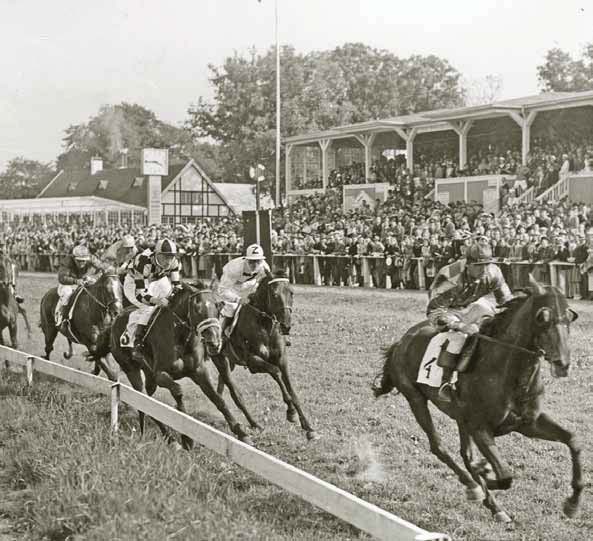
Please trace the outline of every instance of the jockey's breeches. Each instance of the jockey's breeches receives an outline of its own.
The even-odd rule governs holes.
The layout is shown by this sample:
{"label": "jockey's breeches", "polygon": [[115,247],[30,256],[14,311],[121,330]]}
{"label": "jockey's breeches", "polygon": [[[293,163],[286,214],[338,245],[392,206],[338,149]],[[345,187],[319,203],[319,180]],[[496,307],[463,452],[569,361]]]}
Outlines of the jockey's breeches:
{"label": "jockey's breeches", "polygon": [[456,331],[448,331],[444,333],[447,340],[447,344],[446,351],[452,354],[456,355],[460,354],[467,338],[467,335],[464,333]]}
{"label": "jockey's breeches", "polygon": [[59,301],[63,307],[68,303],[71,296],[78,286],[74,285],[69,285],[59,284],[57,288],[57,292],[59,296]]}

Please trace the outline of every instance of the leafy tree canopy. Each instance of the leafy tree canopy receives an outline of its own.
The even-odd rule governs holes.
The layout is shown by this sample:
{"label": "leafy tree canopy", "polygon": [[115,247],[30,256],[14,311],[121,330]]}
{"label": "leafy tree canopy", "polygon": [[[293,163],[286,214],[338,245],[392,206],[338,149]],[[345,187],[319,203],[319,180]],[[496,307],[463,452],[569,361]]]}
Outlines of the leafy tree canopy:
{"label": "leafy tree canopy", "polygon": [[51,165],[32,160],[27,159],[23,157],[17,157],[7,163],[5,171],[0,174],[0,199],[29,198],[34,198],[49,182],[56,174]]}
{"label": "leafy tree canopy", "polygon": [[558,48],[550,49],[546,54],[544,63],[537,67],[538,78],[541,88],[545,91],[581,91],[593,89],[593,42],[585,47],[580,58],[574,58],[568,53]]}

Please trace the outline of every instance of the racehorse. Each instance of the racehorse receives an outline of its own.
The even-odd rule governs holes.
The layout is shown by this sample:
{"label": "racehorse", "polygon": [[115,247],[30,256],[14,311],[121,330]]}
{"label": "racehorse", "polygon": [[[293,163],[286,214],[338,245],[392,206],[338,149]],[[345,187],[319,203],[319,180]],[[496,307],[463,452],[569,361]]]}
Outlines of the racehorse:
{"label": "racehorse", "polygon": [[59,331],[67,338],[69,350],[63,354],[67,360],[73,356],[72,342],[80,343],[88,348],[87,360],[96,363],[93,372],[97,376],[102,369],[110,380],[116,381],[116,376],[104,358],[109,352],[109,329],[115,318],[123,309],[122,298],[122,287],[117,274],[105,272],[101,274],[95,283],[81,286],[73,293],[70,302],[74,302],[73,312],[67,332],[57,328],[55,322],[55,312],[58,301],[58,295],[56,286],[49,290],[43,297],[40,304],[40,325],[45,337],[45,358],[49,360],[55,339]]}
{"label": "racehorse", "polygon": [[[372,385],[376,397],[385,394],[395,388],[405,396],[418,423],[428,436],[431,452],[454,471],[461,483],[465,485],[468,500],[481,500],[499,522],[510,522],[511,518],[499,505],[490,490],[509,490],[513,478],[510,466],[500,457],[494,438],[513,432],[518,432],[528,437],[560,442],[568,446],[572,460],[572,495],[564,502],[563,511],[569,518],[576,514],[583,486],[580,447],[575,435],[542,411],[542,397],[544,390],[541,367],[543,360],[549,362],[553,377],[567,377],[570,364],[568,341],[570,323],[576,320],[577,314],[569,308],[566,299],[557,288],[541,285],[531,278],[531,285],[504,306],[502,310],[481,327],[476,348],[467,371],[458,374],[456,398],[451,402],[443,402],[438,397],[438,389],[416,382],[426,346],[437,331],[427,321],[410,328],[403,337],[386,350],[380,385]],[[444,447],[435,429],[427,404],[429,400],[450,417],[456,420],[459,429],[461,454],[467,472],[458,465]],[[472,440],[492,467],[496,478],[491,480],[471,461]]]}
{"label": "racehorse", "polygon": [[[150,322],[145,336],[144,353],[145,360],[141,365],[131,357],[131,348],[121,346],[121,337],[125,330],[131,310],[127,309],[115,319],[111,332],[111,352],[135,389],[144,393],[144,385],[141,374],[145,376],[147,395],[152,396],[158,386],[167,388],[175,400],[179,411],[185,412],[182,387],[175,381],[187,376],[197,384],[223,415],[234,434],[242,441],[251,444],[249,437],[241,424],[237,422],[223,399],[215,390],[208,371],[207,360],[219,353],[221,345],[221,332],[216,305],[212,299],[212,291],[201,282],[194,285],[183,283],[181,288],[172,298],[168,307],[157,309]],[[242,404],[242,397],[235,388],[229,373],[220,372],[225,382]],[[167,427],[153,418],[168,441],[172,440]],[[140,433],[144,433],[145,414],[139,411]],[[191,448],[193,442],[189,437],[181,436],[184,448]],[[253,426],[257,426],[245,408],[244,413]]]}
{"label": "racehorse", "polygon": [[31,336],[31,331],[26,312],[24,308],[18,304],[11,289],[12,277],[12,262],[7,256],[0,256],[0,296],[0,345],[4,345],[2,333],[5,328],[9,329],[12,349],[18,349],[18,327],[17,316],[20,313],[24,319],[28,333],[29,339]]}
{"label": "racehorse", "polygon": [[[283,333],[288,333],[291,326],[291,317],[293,302],[293,292],[286,274],[282,271],[276,271],[273,275],[269,274],[262,279],[247,303],[241,305],[230,339],[223,339],[223,347],[217,361],[233,369],[235,365],[245,366],[253,373],[269,373],[280,388],[284,401],[287,406],[287,420],[294,423],[298,414],[301,426],[310,441],[318,437],[303,412],[299,400],[290,380],[288,369],[288,360]],[[222,394],[225,382],[219,379],[218,392]]]}

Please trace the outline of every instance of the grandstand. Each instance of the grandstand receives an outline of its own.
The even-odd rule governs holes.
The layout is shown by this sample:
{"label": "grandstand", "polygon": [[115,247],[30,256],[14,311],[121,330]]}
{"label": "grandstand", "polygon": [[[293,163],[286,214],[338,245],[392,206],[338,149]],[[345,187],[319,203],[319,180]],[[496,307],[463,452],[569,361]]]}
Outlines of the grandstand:
{"label": "grandstand", "polygon": [[[307,195],[347,184],[388,183],[403,194],[419,190],[436,198],[439,190],[432,190],[439,180],[480,175],[503,175],[513,189],[516,179],[526,181],[521,192],[533,186],[532,199],[561,180],[556,173],[564,167],[571,172],[590,171],[590,159],[593,155],[593,91],[548,93],[496,102],[487,105],[431,111],[337,127],[327,131],[304,134],[285,138],[286,152],[286,192],[289,203],[301,195]],[[468,200],[467,187],[455,194],[449,193],[447,201]],[[494,184],[500,195],[504,184],[500,179]],[[581,200],[587,191],[575,186]],[[485,190],[492,188],[494,183],[485,182]],[[568,195],[568,188],[560,193],[563,197]]]}

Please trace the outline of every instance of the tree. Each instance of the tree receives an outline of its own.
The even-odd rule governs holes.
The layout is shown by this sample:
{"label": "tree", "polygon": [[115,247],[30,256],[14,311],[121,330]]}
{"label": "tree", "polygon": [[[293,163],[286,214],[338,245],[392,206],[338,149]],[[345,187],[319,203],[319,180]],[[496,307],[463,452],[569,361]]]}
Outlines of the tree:
{"label": "tree", "polygon": [[87,168],[91,157],[95,155],[102,157],[106,168],[116,167],[121,164],[121,151],[127,149],[129,167],[139,167],[141,150],[148,147],[171,148],[170,161],[188,158],[187,153],[199,148],[185,129],[173,126],[158,119],[155,113],[138,104],[122,103],[118,105],[108,105],[101,107],[98,113],[87,122],[71,126],[66,129],[64,141],[65,150],[57,159],[57,169],[72,168]]}
{"label": "tree", "polygon": [[[460,85],[460,74],[445,60],[432,55],[425,57],[416,55],[403,60],[389,51],[375,49],[359,43],[349,43],[330,51],[314,52],[304,55],[287,46],[281,50],[281,128],[283,137],[311,131],[325,130],[336,126],[438,108],[457,106],[463,104],[463,91]],[[275,169],[274,149],[275,131],[275,49],[271,48],[260,56],[253,49],[247,57],[236,53],[225,60],[222,66],[209,65],[214,93],[212,102],[201,98],[189,108],[187,126],[195,138],[208,137],[219,143],[224,178],[248,180],[246,173],[250,166],[260,163],[265,164],[267,173],[273,177]]]}
{"label": "tree", "polygon": [[541,88],[545,91],[580,91],[593,89],[593,42],[584,47],[581,58],[575,59],[568,53],[558,48],[554,48],[547,51],[544,63],[537,67],[538,80]]}
{"label": "tree", "polygon": [[7,163],[5,171],[0,174],[0,199],[31,198],[36,197],[39,193],[49,182],[56,174],[51,165],[32,160],[27,159],[23,157],[17,157]]}

